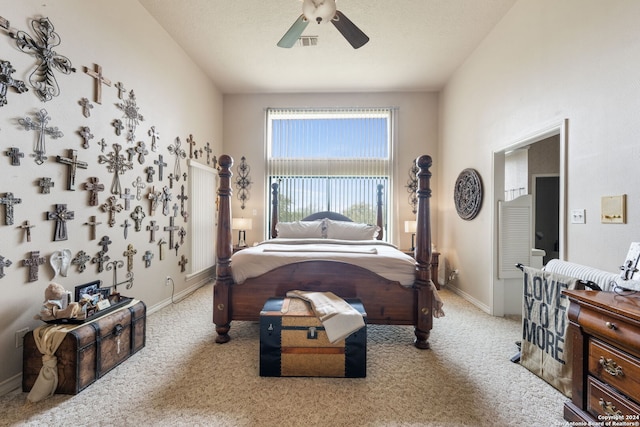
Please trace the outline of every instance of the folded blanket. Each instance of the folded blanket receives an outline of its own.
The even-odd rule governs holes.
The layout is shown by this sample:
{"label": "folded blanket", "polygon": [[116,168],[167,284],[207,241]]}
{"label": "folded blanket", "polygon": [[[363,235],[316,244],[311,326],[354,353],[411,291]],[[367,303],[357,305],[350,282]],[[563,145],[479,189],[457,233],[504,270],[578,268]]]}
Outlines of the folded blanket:
{"label": "folded blanket", "polygon": [[316,292],[296,290],[286,292],[287,297],[293,297],[302,299],[310,303],[315,314],[323,325],[328,338],[331,343],[335,343],[347,337],[354,332],[365,326],[363,315],[341,298],[330,292]]}

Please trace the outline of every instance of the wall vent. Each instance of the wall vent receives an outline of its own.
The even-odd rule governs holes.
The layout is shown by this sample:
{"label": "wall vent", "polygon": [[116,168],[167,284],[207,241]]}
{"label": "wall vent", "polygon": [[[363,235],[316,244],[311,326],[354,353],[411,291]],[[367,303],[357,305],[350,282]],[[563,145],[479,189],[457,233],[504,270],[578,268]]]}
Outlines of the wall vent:
{"label": "wall vent", "polygon": [[318,42],[318,36],[301,36],[298,40],[298,45],[301,46],[305,47],[310,46],[316,46]]}

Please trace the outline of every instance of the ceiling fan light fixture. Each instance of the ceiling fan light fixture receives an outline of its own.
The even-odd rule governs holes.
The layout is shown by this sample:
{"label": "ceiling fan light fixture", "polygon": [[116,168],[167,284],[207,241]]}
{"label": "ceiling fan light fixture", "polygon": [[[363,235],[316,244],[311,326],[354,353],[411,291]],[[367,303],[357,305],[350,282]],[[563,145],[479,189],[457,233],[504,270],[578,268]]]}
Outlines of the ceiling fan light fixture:
{"label": "ceiling fan light fixture", "polygon": [[336,13],[336,5],[335,0],[303,0],[302,13],[309,21],[314,21],[319,24],[323,22],[328,22],[332,20]]}

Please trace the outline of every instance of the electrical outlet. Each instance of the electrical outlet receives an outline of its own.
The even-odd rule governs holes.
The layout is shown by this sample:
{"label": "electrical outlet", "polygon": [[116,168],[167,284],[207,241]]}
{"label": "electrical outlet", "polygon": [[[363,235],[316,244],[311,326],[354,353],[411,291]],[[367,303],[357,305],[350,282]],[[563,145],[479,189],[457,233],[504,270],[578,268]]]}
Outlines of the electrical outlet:
{"label": "electrical outlet", "polygon": [[169,286],[170,284],[171,278],[170,276],[166,276],[165,282],[165,286]]}
{"label": "electrical outlet", "polygon": [[28,327],[19,330],[15,332],[15,348],[19,348],[23,346],[23,339],[29,330],[29,328]]}

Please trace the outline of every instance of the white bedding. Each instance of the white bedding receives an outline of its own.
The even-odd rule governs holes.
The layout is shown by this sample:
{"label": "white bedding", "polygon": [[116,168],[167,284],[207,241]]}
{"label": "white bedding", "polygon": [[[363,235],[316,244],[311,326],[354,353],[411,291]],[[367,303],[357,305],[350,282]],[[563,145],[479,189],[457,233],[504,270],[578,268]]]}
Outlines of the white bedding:
{"label": "white bedding", "polygon": [[392,244],[376,240],[359,241],[331,239],[292,239],[278,238],[262,242],[256,246],[247,248],[234,254],[231,260],[234,283],[243,283],[246,279],[255,277],[281,266],[304,261],[317,260],[339,261],[363,267],[387,279],[397,281],[404,286],[412,286],[415,280],[415,260],[410,256],[400,251]]}

